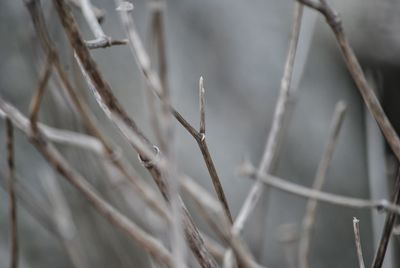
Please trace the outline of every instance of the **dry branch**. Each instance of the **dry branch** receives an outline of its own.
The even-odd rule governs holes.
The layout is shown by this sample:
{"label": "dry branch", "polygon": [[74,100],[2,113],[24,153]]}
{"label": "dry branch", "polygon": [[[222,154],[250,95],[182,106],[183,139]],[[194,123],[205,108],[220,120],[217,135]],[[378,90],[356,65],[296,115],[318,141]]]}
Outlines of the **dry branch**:
{"label": "dry branch", "polygon": [[359,228],[359,221],[358,219],[354,217],[353,220],[353,227],[355,238],[355,242],[357,254],[359,264],[359,268],[365,268],[365,267],[362,250],[361,243]]}
{"label": "dry branch", "polygon": [[[297,0],[300,2],[320,12],[325,18],[332,30],[334,34],[348,69],[369,111],[370,112],[380,128],[387,142],[399,162],[400,160],[400,140],[397,134],[386,115],[379,101],[372,88],[368,83],[364,73],[349,43],[344,31],[341,19],[337,12],[330,6],[326,0],[321,0],[318,2],[314,0]],[[372,267],[377,268],[382,266],[387,245],[393,225],[391,222],[395,216],[393,213],[389,213],[387,217],[383,235],[376,255]],[[400,187],[396,188],[394,203],[397,203],[397,198],[400,194]]]}
{"label": "dry branch", "polygon": [[243,176],[247,176],[253,179],[260,179],[263,183],[268,185],[271,187],[303,198],[312,199],[329,204],[343,207],[361,209],[374,209],[381,211],[391,212],[396,215],[400,215],[400,206],[399,206],[384,199],[380,200],[369,200],[339,195],[316,190],[285,180],[275,176],[269,175],[259,174],[254,166],[249,163],[244,163],[240,168],[240,172]]}
{"label": "dry branch", "polygon": [[[386,217],[384,228],[382,232],[381,238],[373,261],[372,268],[378,268],[382,267],[384,259],[392,232],[395,224],[396,216],[397,216],[394,212],[390,212]],[[392,199],[391,199],[394,204],[400,204],[400,167],[397,172],[395,183],[393,189]]]}
{"label": "dry branch", "polygon": [[[303,8],[302,4],[296,3],[295,6],[293,22],[290,43],[280,87],[279,96],[276,105],[269,135],[266,143],[264,152],[258,170],[258,174],[270,174],[274,161],[277,155],[277,151],[280,140],[283,134],[283,122],[287,109],[286,109],[289,97],[291,83],[294,63],[299,39]],[[258,178],[250,190],[233,224],[233,232],[237,234],[241,232],[245,225],[245,223],[254,209],[264,190],[264,185]],[[228,250],[227,254],[231,255]]]}
{"label": "dry branch", "polygon": [[[178,121],[193,137],[196,141],[201,151],[216,192],[218,198],[224,205],[225,212],[232,222],[232,217],[229,208],[220,180],[213,161],[206,142],[205,134],[198,131],[176,110],[168,100],[166,101],[163,95],[163,86],[157,74],[151,70],[150,59],[137,32],[134,22],[130,15],[131,10],[124,10],[119,7],[121,15],[121,19],[127,33],[132,53],[136,60],[144,76],[147,87],[153,91],[163,102],[163,106],[168,108],[168,109]],[[121,5],[125,2],[116,1]]]}
{"label": "dry branch", "polygon": [[[319,164],[312,188],[316,190],[321,190],[326,178],[327,171],[333,156],[334,149],[335,149],[341,127],[343,122],[346,109],[346,105],[342,102],[338,102],[336,106],[334,114],[332,119],[329,133],[329,137],[327,142]],[[315,219],[317,207],[317,201],[312,199],[307,202],[305,215],[303,219],[302,226],[301,234],[300,234],[298,263],[300,268],[305,268],[309,267],[309,250],[311,238],[311,234]]]}
{"label": "dry branch", "polygon": [[[49,143],[45,136],[41,133],[37,131],[36,135],[31,135],[29,130],[21,128],[25,135],[29,137],[30,141],[56,171],[72,184],[89,202],[95,209],[107,219],[110,223],[126,232],[129,236],[140,244],[154,257],[170,266],[172,259],[171,255],[165,247],[156,239],[144,231],[99,196],[88,182],[77,171],[73,169],[57,150],[53,145]],[[21,125],[17,117],[14,116],[12,107],[2,99],[0,97],[0,108],[10,119],[16,126]]]}
{"label": "dry branch", "polygon": [[6,125],[6,140],[7,162],[7,166],[8,170],[7,179],[8,201],[9,213],[9,228],[10,257],[10,268],[18,268],[18,257],[19,253],[18,238],[17,215],[17,211],[14,182],[15,180],[15,171],[14,148],[14,135],[13,126],[11,121],[7,116],[5,121]]}

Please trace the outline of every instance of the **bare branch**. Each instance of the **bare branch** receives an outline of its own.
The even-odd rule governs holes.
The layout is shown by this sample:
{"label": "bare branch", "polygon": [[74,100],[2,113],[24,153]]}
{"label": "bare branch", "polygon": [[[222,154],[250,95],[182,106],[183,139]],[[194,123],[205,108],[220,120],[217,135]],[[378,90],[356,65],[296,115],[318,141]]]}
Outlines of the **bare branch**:
{"label": "bare branch", "polygon": [[[276,149],[279,142],[278,142],[282,134],[282,124],[286,111],[286,107],[289,95],[293,69],[294,61],[296,53],[299,36],[302,15],[303,9],[301,4],[296,4],[295,7],[294,20],[292,28],[292,33],[289,50],[288,52],[283,75],[281,82],[281,86],[279,95],[275,109],[271,129],[267,141],[265,149],[258,171],[261,174],[269,174],[275,157],[277,153]],[[263,192],[264,188],[264,184],[260,181],[257,180],[253,185],[241,208],[235,221],[233,227],[235,233],[240,233],[244,226],[246,221],[250,215]]]}
{"label": "bare branch", "polygon": [[[200,116],[200,124],[199,133],[203,135],[205,135],[205,92],[203,79],[202,75],[199,80],[199,98]],[[203,136],[202,139],[204,139]]]}
{"label": "bare branch", "polygon": [[[333,154],[338,138],[341,127],[343,122],[346,109],[346,105],[342,102],[338,102],[335,108],[335,111],[332,119],[329,133],[329,137],[327,142],[319,164],[313,184],[312,188],[316,190],[321,190],[326,178],[326,176]],[[307,202],[305,215],[303,219],[301,232],[300,236],[299,247],[299,267],[304,268],[309,267],[309,250],[311,238],[311,234],[315,220],[316,213],[317,209],[317,201],[312,199]]]}
{"label": "bare branch", "polygon": [[7,131],[6,139],[7,161],[8,173],[7,180],[9,215],[9,231],[10,255],[10,268],[18,268],[18,259],[19,253],[18,238],[17,215],[17,210],[15,193],[14,184],[15,177],[14,142],[14,136],[12,123],[10,119],[6,117],[6,133]]}
{"label": "bare branch", "polygon": [[[381,237],[379,245],[374,257],[373,263],[371,267],[374,268],[378,268],[382,267],[384,259],[392,232],[395,224],[396,217],[396,213],[390,212],[386,217],[384,228]],[[394,204],[400,204],[400,167],[397,172],[395,183],[393,189],[392,199],[391,199]]]}
{"label": "bare branch", "polygon": [[249,163],[244,163],[240,169],[240,173],[251,178],[256,179],[257,177],[265,184],[269,185],[269,186],[282,191],[293,194],[300,197],[317,200],[317,201],[344,207],[362,209],[375,209],[379,211],[383,211],[392,212],[397,215],[400,215],[400,206],[399,206],[384,199],[380,200],[368,200],[338,195],[324,192],[305,187],[271,175],[259,174],[255,168]]}
{"label": "bare branch", "polygon": [[[92,6],[93,12],[95,13],[96,19],[100,22],[98,23],[102,23],[105,17],[105,14],[104,10],[100,9],[97,7],[93,5]],[[69,0],[70,3],[75,6],[81,10],[82,10],[82,1],[80,0]]]}
{"label": "bare branch", "polygon": [[340,49],[344,58],[344,60],[351,75],[358,88],[368,109],[379,126],[385,138],[396,157],[400,162],[400,140],[394,129],[381,106],[373,90],[367,81],[363,71],[350,45],[344,32],[340,16],[337,13],[326,1],[321,1],[317,8],[313,5],[313,1],[307,0],[297,0],[300,2],[310,7],[318,10],[325,18],[332,30],[335,36]]}
{"label": "bare branch", "polygon": [[[117,210],[98,195],[89,183],[76,171],[72,168],[56,149],[55,147],[50,144],[42,133],[38,132],[33,137],[30,133],[25,131],[24,133],[29,137],[31,142],[54,169],[74,186],[88,200],[90,204],[112,224],[126,232],[129,236],[143,246],[153,257],[170,266],[172,262],[172,257],[166,248],[156,239],[144,231]],[[7,104],[4,100],[0,98],[0,108],[7,114],[12,116]],[[14,121],[15,117],[10,119]]]}
{"label": "bare branch", "polygon": [[359,228],[359,221],[358,219],[354,217],[353,220],[353,227],[355,238],[355,242],[357,253],[359,265],[360,268],[365,268],[365,266],[362,251],[360,235]]}
{"label": "bare branch", "polygon": [[91,0],[80,0],[80,6],[83,14],[90,28],[96,39],[95,40],[87,41],[86,44],[89,49],[103,48],[110,47],[114,45],[123,45],[127,44],[127,40],[114,40],[110,37],[105,34],[95,14],[94,9],[90,1]]}
{"label": "bare branch", "polygon": [[41,100],[42,100],[46,87],[48,81],[51,73],[53,58],[53,54],[49,53],[47,56],[46,62],[42,72],[40,76],[39,82],[31,101],[30,110],[30,119],[31,125],[33,132],[37,132],[37,121],[38,113],[40,109]]}
{"label": "bare branch", "polygon": [[[150,59],[144,48],[141,40],[138,34],[134,23],[131,17],[129,16],[132,9],[127,10],[121,10],[121,19],[127,33],[131,50],[144,76],[149,89],[150,89],[163,101],[162,90],[162,86],[159,78],[156,73],[153,72],[150,67]],[[182,126],[191,134],[198,144],[201,151],[208,170],[213,183],[214,188],[220,201],[224,204],[225,211],[228,217],[232,219],[228,204],[217,172],[207,145],[204,135],[196,130],[170,103],[165,103],[170,111]],[[117,1],[120,5],[127,2]]]}

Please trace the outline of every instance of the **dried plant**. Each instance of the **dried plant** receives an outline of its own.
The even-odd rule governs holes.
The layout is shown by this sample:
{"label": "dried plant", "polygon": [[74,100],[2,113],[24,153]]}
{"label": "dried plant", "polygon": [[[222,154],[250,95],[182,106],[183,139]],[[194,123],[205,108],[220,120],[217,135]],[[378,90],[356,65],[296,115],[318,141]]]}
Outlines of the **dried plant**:
{"label": "dried plant", "polygon": [[[206,138],[206,78],[199,76],[199,128],[192,125],[172,104],[168,76],[164,22],[165,2],[161,0],[151,0],[150,25],[146,50],[132,18],[134,7],[130,2],[115,1],[127,38],[110,37],[103,29],[101,23],[106,14],[88,0],[54,0],[54,7],[73,52],[79,71],[98,106],[137,155],[142,166],[152,178],[158,189],[154,188],[143,177],[143,173],[133,168],[128,157],[119,149],[113,138],[102,129],[94,112],[86,100],[78,91],[63,63],[62,53],[49,33],[48,25],[39,0],[24,0],[45,59],[30,103],[29,115],[25,115],[3,96],[0,97],[0,116],[5,119],[7,132],[7,188],[9,196],[10,241],[11,267],[18,267],[18,239],[25,239],[17,232],[16,202],[20,202],[47,230],[60,240],[75,267],[88,267],[84,255],[75,248],[77,244],[71,237],[76,225],[72,216],[74,210],[69,205],[59,183],[49,174],[43,176],[42,181],[46,189],[47,197],[51,202],[50,213],[31,191],[16,181],[18,166],[26,163],[14,164],[13,129],[21,131],[52,168],[69,182],[103,218],[147,252],[155,267],[192,267],[192,254],[200,267],[263,267],[255,257],[242,237],[242,232],[260,198],[268,188],[274,188],[308,200],[299,238],[298,266],[304,268],[309,267],[309,253],[313,225],[317,211],[317,201],[352,208],[386,211],[386,223],[372,267],[382,267],[389,239],[394,226],[396,215],[400,214],[399,198],[400,194],[400,176],[397,177],[392,200],[370,200],[327,193],[322,190],[344,117],[345,105],[339,101],[333,117],[329,136],[311,189],[272,175],[286,127],[284,119],[287,114],[291,90],[292,77],[302,20],[304,6],[314,9],[323,15],[335,36],[347,67],[363,98],[366,106],[376,121],[396,158],[400,161],[400,141],[367,80],[347,39],[339,16],[325,0],[299,0],[295,2],[292,31],[278,98],[270,131],[259,166],[255,167],[247,161],[240,168],[241,174],[255,180],[236,218],[232,214],[230,207]],[[151,123],[158,145],[154,144],[119,101],[110,85],[92,57],[92,49],[110,49],[117,45],[128,46],[143,77],[148,93]],[[126,214],[123,208],[107,199],[91,182],[90,178],[71,164],[68,158],[55,144],[60,144],[95,154],[106,171],[106,181],[124,181],[128,186],[116,190],[127,200],[134,195],[154,217],[145,218],[147,228],[143,227]],[[174,119],[192,136],[199,148],[215,192],[215,197],[182,170],[176,160],[174,149],[175,140]],[[65,96],[87,133],[51,127],[41,122],[39,114],[46,94],[50,94],[53,81],[58,81],[58,86],[52,89]],[[84,40],[78,23],[72,12],[71,5],[79,8],[95,39]],[[217,236],[218,241],[204,234],[192,217],[191,213],[203,219]],[[360,267],[364,267],[358,222],[355,217],[353,222]],[[190,213],[181,197],[182,192],[187,194],[196,206],[194,211]],[[159,225],[172,230],[167,239],[155,231]]]}

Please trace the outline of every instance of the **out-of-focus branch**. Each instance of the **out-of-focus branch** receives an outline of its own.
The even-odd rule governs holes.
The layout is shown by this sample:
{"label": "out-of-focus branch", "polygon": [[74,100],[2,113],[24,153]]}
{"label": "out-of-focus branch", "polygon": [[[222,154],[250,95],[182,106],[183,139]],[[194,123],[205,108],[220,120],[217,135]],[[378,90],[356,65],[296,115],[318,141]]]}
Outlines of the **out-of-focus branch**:
{"label": "out-of-focus branch", "polygon": [[[364,73],[349,43],[344,31],[341,19],[337,12],[330,6],[326,0],[321,0],[317,2],[314,0],[297,0],[300,2],[320,12],[325,18],[332,30],[334,34],[348,69],[369,111],[370,112],[380,128],[386,140],[398,161],[400,161],[400,139],[386,115],[379,101],[372,88],[368,83]],[[388,242],[393,225],[392,221],[394,221],[395,216],[393,213],[389,213],[386,218],[386,222],[380,245],[376,254],[372,267],[377,268],[382,266]],[[397,203],[397,199],[400,194],[400,185],[397,189],[395,186],[394,199],[394,203]]]}
{"label": "out-of-focus branch", "polygon": [[[88,200],[90,204],[112,224],[126,232],[129,236],[140,244],[155,258],[163,263],[171,266],[172,262],[171,254],[168,251],[158,240],[147,233],[140,228],[134,223],[99,196],[92,187],[77,171],[73,169],[52,144],[50,144],[42,133],[38,132],[34,135],[24,129],[20,129],[29,137],[31,142],[54,169],[68,181]],[[10,107],[4,100],[0,98],[0,108],[10,119],[16,125],[21,125],[17,122],[18,118],[13,116],[12,111],[8,108]]]}
{"label": "out-of-focus branch", "polygon": [[359,221],[358,219],[354,217],[353,220],[353,227],[355,238],[355,242],[357,254],[359,264],[359,268],[365,268],[365,267],[362,250],[361,243],[359,228]]}
{"label": "out-of-focus branch", "polygon": [[80,0],[80,7],[85,18],[90,28],[96,39],[85,42],[89,49],[103,48],[110,47],[114,45],[123,45],[127,44],[127,40],[114,40],[110,37],[105,34],[100,24],[90,0]]}
{"label": "out-of-focus branch", "polygon": [[263,183],[268,185],[273,188],[301,197],[315,200],[333,205],[359,209],[375,209],[379,211],[385,211],[394,213],[396,215],[400,215],[400,206],[399,206],[384,199],[380,200],[369,200],[344,196],[335,194],[328,193],[309,188],[271,175],[259,174],[254,166],[249,163],[244,163],[240,168],[241,175],[251,177],[249,178],[255,179],[259,178]]}
{"label": "out-of-focus branch", "polygon": [[31,101],[30,110],[30,120],[33,133],[37,131],[37,120],[38,114],[40,107],[41,101],[43,97],[48,81],[50,77],[52,66],[53,57],[53,53],[50,52],[47,56],[46,62],[39,80],[38,86]]}
{"label": "out-of-focus branch", "polygon": [[[105,11],[93,5],[92,4],[92,8],[95,14],[96,18],[99,22],[100,23],[102,23],[105,17]],[[75,6],[81,10],[82,10],[82,1],[80,0],[69,0],[70,3]]]}
{"label": "out-of-focus branch", "polygon": [[[321,190],[324,183],[326,179],[328,168],[332,159],[333,153],[336,146],[340,130],[343,122],[346,109],[346,105],[342,102],[338,102],[336,106],[334,114],[332,119],[329,133],[329,137],[327,142],[318,167],[312,187],[313,189],[317,190]],[[310,199],[307,203],[306,207],[306,211],[303,219],[302,226],[301,234],[300,234],[298,263],[300,268],[305,268],[309,267],[309,251],[311,239],[311,234],[315,220],[317,207],[317,200]]]}
{"label": "out-of-focus branch", "polygon": [[385,138],[396,157],[400,162],[400,140],[398,136],[382,108],[379,101],[370,85],[368,83],[360,65],[352,49],[344,32],[341,19],[335,10],[329,5],[327,1],[323,1],[317,2],[313,0],[297,0],[297,1],[318,11],[322,14],[333,31],[347,67],[368,109],[379,126]]}
{"label": "out-of-focus branch", "polygon": [[116,157],[119,155],[105,137],[97,126],[93,115],[84,100],[78,97],[70,81],[66,72],[60,62],[59,56],[51,40],[47,30],[39,1],[26,0],[25,2],[32,19],[35,29],[45,51],[54,56],[54,66],[64,86],[63,88],[66,92],[67,96],[70,96],[71,104],[75,107],[88,130],[101,142],[103,154],[107,156],[111,161],[111,163],[133,184],[131,184],[134,188],[141,196],[148,205],[159,213],[167,217],[169,216],[164,206],[163,202],[160,202],[153,190],[148,187],[135,175],[131,172],[129,168],[120,157]]}
{"label": "out-of-focus branch", "polygon": [[[384,259],[392,232],[395,224],[396,217],[396,213],[392,212],[386,216],[385,224],[381,236],[380,242],[374,257],[373,263],[371,267],[374,268],[378,268],[382,267]],[[400,169],[399,167],[397,174],[394,187],[393,188],[392,201],[395,205],[400,203]]]}
{"label": "out-of-focus branch", "polygon": [[[300,32],[303,10],[303,6],[297,2],[294,9],[293,22],[290,42],[283,74],[281,81],[279,96],[276,105],[269,135],[266,143],[264,152],[258,170],[258,174],[269,174],[273,166],[277,153],[278,146],[283,133],[283,123],[286,112],[286,107],[288,102],[292,77],[293,69]],[[233,224],[233,232],[237,234],[241,232],[245,225],[245,223],[254,209],[264,190],[264,185],[258,178],[250,190]]]}
{"label": "out-of-focus branch", "polygon": [[7,116],[5,121],[6,125],[6,141],[7,163],[8,172],[7,177],[8,203],[9,211],[9,228],[10,257],[10,268],[18,268],[18,257],[19,253],[18,240],[17,213],[16,198],[14,185],[15,183],[15,171],[14,148],[14,135],[12,122]]}

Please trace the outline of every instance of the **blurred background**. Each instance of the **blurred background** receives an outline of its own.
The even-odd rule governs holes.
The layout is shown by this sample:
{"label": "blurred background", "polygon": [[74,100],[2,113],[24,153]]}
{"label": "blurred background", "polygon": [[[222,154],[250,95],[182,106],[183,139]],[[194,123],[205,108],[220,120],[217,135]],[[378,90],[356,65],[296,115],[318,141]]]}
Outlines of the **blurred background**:
{"label": "blurred background", "polygon": [[[198,80],[203,75],[206,94],[207,141],[234,217],[240,209],[252,183],[248,178],[240,177],[235,171],[245,158],[255,165],[259,164],[270,128],[289,43],[294,4],[291,0],[212,1],[176,0],[164,2],[168,77],[173,106],[194,125],[198,126]],[[324,20],[317,14],[307,9],[304,15],[289,104],[290,109],[287,126],[273,174],[290,181],[311,187],[328,134],[329,127],[336,103],[342,99],[347,105],[347,112],[323,191],[369,199],[389,198],[393,171],[393,161],[374,122],[369,116],[344,64],[334,38]],[[18,196],[18,223],[21,267],[150,267],[154,265],[143,249],[103,219],[76,190],[54,171],[29,143],[24,135],[16,131],[16,164]],[[338,0],[331,3],[342,13],[345,29],[391,120],[397,127],[397,66],[399,62],[398,3],[388,0],[382,1]],[[20,1],[0,1],[0,96],[14,105],[26,115],[45,58],[24,3]],[[384,215],[365,210],[356,210],[319,203],[310,249],[310,267],[357,267],[357,261],[352,224],[353,216],[360,220],[361,236],[366,264],[371,263],[383,227]],[[305,209],[306,199],[271,189],[264,195],[244,230],[243,236],[257,261],[269,267],[296,267],[297,238],[282,242],[282,225],[298,234]],[[154,143],[156,138],[149,119],[149,104],[144,81],[128,46],[114,46],[110,48],[91,50],[92,54],[119,101]],[[84,175],[103,197],[155,236],[166,239],[168,231],[163,225],[147,226],[155,217],[135,194],[93,154],[80,149],[57,145],[72,165]],[[81,76],[70,46],[51,1],[41,1],[50,33],[70,77],[82,98],[86,98],[105,132],[119,146],[140,175],[150,184],[154,185],[134,152],[99,108]],[[215,193],[196,141],[174,120],[176,162],[179,169],[194,178],[210,192]],[[61,83],[54,77],[50,80],[39,116],[39,121],[58,128],[85,132],[79,119],[57,89]],[[122,39],[126,37],[114,1],[95,0],[91,3],[105,12],[102,26],[106,34],[116,39]],[[0,189],[0,267],[8,267],[8,235],[7,192]],[[150,28],[150,0],[135,0],[132,15],[143,41],[147,42]],[[95,39],[81,13],[76,6],[73,10],[85,40]],[[198,214],[188,198],[184,196],[193,217],[200,229],[217,239]],[[5,142],[0,142],[1,183],[4,187],[6,169]],[[396,267],[395,254],[388,253],[386,267]],[[5,124],[0,122],[0,140],[5,141]]]}

